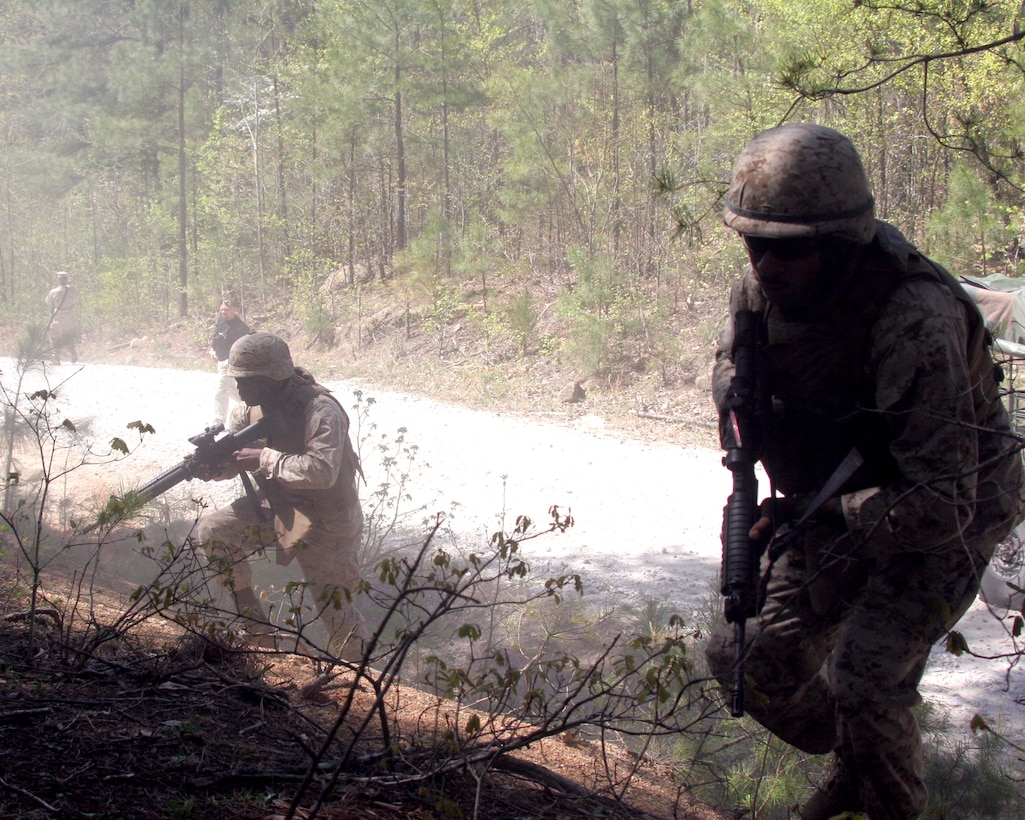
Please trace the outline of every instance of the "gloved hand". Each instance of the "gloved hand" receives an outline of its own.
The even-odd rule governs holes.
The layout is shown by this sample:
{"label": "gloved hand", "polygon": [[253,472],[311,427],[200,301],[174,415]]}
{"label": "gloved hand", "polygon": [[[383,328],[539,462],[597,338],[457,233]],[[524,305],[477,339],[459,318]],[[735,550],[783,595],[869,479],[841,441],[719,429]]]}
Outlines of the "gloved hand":
{"label": "gloved hand", "polygon": [[[762,501],[759,510],[759,517],[749,532],[749,536],[752,540],[759,541],[767,540],[773,536],[778,529],[785,525],[795,525],[806,513],[813,499],[811,494],[797,494],[790,496],[769,497]],[[829,498],[808,520],[823,525],[843,526],[844,522],[840,498]]]}
{"label": "gloved hand", "polygon": [[257,472],[260,468],[260,464],[261,454],[264,448],[260,447],[245,447],[235,452],[233,456],[235,464],[240,470],[247,470],[251,472]]}

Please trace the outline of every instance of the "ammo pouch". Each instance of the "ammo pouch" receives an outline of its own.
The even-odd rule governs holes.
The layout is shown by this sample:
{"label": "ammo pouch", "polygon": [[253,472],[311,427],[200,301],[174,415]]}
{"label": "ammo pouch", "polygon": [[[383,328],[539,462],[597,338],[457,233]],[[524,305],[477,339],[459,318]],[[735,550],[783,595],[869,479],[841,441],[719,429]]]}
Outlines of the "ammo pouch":
{"label": "ammo pouch", "polygon": [[312,522],[306,515],[293,507],[284,504],[272,505],[273,517],[273,527],[278,536],[278,542],[275,562],[280,566],[286,566],[294,560],[296,554],[306,543],[305,539],[312,527]]}

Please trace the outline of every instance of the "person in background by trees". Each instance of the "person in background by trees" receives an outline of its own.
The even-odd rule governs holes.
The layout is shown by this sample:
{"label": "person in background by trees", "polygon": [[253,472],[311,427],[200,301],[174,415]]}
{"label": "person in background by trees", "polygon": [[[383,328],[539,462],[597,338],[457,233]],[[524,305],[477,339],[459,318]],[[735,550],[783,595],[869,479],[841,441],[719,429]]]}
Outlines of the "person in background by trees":
{"label": "person in background by trees", "polygon": [[56,272],[57,286],[49,291],[46,298],[46,303],[50,313],[47,329],[47,337],[50,344],[51,354],[55,363],[61,364],[61,351],[67,351],[72,363],[78,362],[77,345],[81,333],[79,319],[80,296],[79,291],[68,283],[69,275],[66,271]]}
{"label": "person in background by trees", "polygon": [[287,343],[272,333],[258,332],[243,336],[230,348],[228,375],[236,379],[242,403],[233,409],[227,430],[234,433],[263,416],[276,416],[280,428],[261,443],[236,451],[233,463],[221,472],[197,477],[208,480],[228,479],[244,471],[254,474],[267,500],[258,511],[252,498],[241,497],[225,508],[205,513],[197,522],[196,535],[218,573],[218,581],[230,592],[246,626],[247,640],[257,646],[274,647],[278,638],[254,589],[248,556],[272,546],[277,549],[278,564],[286,565],[297,558],[305,579],[304,598],[328,631],[327,649],[336,657],[355,662],[361,659],[366,632],[363,616],[351,603],[360,580],[358,560],[362,537],[363,519],[356,478],[363,473],[349,438],[349,418],[339,402],[305,370],[294,366]]}
{"label": "person in background by trees", "polygon": [[[927,808],[920,732],[912,712],[930,650],[969,608],[994,549],[1023,515],[1021,458],[997,391],[997,375],[981,315],[951,275],[912,246],[896,228],[875,219],[874,202],[860,157],[848,138],[829,128],[797,123],[761,132],[740,154],[726,198],[723,221],[742,236],[750,264],[732,289],[730,319],[720,338],[713,374],[713,393],[722,422],[729,423],[733,328],[737,311],[750,308],[760,318],[754,398],[757,455],[770,479],[771,496],[762,502],[748,537],[764,552],[761,561],[762,608],[749,623],[744,651],[748,710],[765,728],[808,754],[834,754],[833,774],[801,810],[804,820],[823,820],[845,812],[865,812],[874,820],[911,820]],[[706,650],[712,673],[729,686],[735,661],[735,630],[721,619]]]}
{"label": "person in background by trees", "polygon": [[218,382],[214,397],[214,423],[225,423],[230,401],[241,402],[237,389],[235,379],[228,375],[229,353],[234,342],[252,331],[238,314],[240,306],[235,296],[227,296],[221,302],[218,316],[209,352],[210,357],[217,362]]}

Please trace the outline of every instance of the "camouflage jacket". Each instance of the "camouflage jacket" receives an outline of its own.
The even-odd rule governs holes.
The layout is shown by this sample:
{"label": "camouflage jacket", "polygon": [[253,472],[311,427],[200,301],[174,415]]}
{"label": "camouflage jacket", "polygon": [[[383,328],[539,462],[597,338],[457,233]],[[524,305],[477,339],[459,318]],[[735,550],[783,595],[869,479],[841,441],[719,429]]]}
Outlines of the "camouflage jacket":
{"label": "camouflage jacket", "polygon": [[841,498],[848,527],[870,543],[871,554],[899,551],[939,551],[953,548],[962,538],[1008,529],[1022,517],[1022,470],[1004,407],[997,396],[995,368],[987,348],[981,317],[949,273],[922,256],[896,229],[880,221],[875,240],[828,275],[830,286],[804,320],[785,319],[765,298],[750,267],[735,284],[731,296],[731,320],[720,336],[713,376],[713,394],[721,413],[731,375],[732,317],[738,309],[752,309],[764,316],[757,393],[760,457],[775,491],[788,495],[817,492],[854,446],[866,462],[842,489]]}
{"label": "camouflage jacket", "polygon": [[[298,367],[295,374],[282,388],[287,395],[280,408],[285,428],[267,440],[260,456],[260,475],[265,481],[263,485],[278,513],[284,513],[283,505],[294,507],[316,525],[330,530],[343,528],[346,520],[360,510],[356,475],[362,475],[358,457],[351,444],[349,418],[339,402],[307,373]],[[241,429],[260,415],[259,409],[241,405],[235,407],[227,428],[231,431]]]}

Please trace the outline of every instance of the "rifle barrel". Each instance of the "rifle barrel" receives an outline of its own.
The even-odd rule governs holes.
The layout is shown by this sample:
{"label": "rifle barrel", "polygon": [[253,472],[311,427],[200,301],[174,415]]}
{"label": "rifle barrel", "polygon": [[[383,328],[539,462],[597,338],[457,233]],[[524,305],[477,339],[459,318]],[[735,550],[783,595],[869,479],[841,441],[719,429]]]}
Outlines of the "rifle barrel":
{"label": "rifle barrel", "polygon": [[191,477],[188,460],[184,460],[178,464],[167,469],[140,487],[137,492],[138,496],[146,503],[158,497],[183,481],[187,480]]}
{"label": "rifle barrel", "polygon": [[724,512],[724,534],[721,591],[725,597],[724,612],[726,622],[734,624],[735,656],[734,660],[731,713],[735,718],[744,715],[744,667],[747,619],[758,615],[758,576],[760,552],[751,541],[749,533],[758,516],[758,484],[755,471],[757,432],[755,428],[754,400],[758,370],[756,361],[760,319],[752,310],[738,310],[734,317],[734,337],[731,357],[734,367],[728,393],[729,417],[723,442],[726,453],[723,464],[732,472],[733,487]]}
{"label": "rifle barrel", "polygon": [[[270,436],[280,421],[276,416],[265,416],[241,430],[216,438],[223,428],[209,428],[201,434],[188,439],[196,448],[192,456],[165,470],[133,492],[144,503],[148,503],[183,481],[191,479],[197,466],[216,467],[229,459],[233,452],[254,440]],[[90,532],[101,524],[97,522],[84,529],[84,533]]]}
{"label": "rifle barrel", "polygon": [[731,713],[732,717],[743,717],[745,712],[744,699],[745,684],[744,675],[744,657],[746,637],[746,621],[742,619],[735,622],[734,627],[735,633],[734,638],[735,646],[734,675],[732,692]]}

